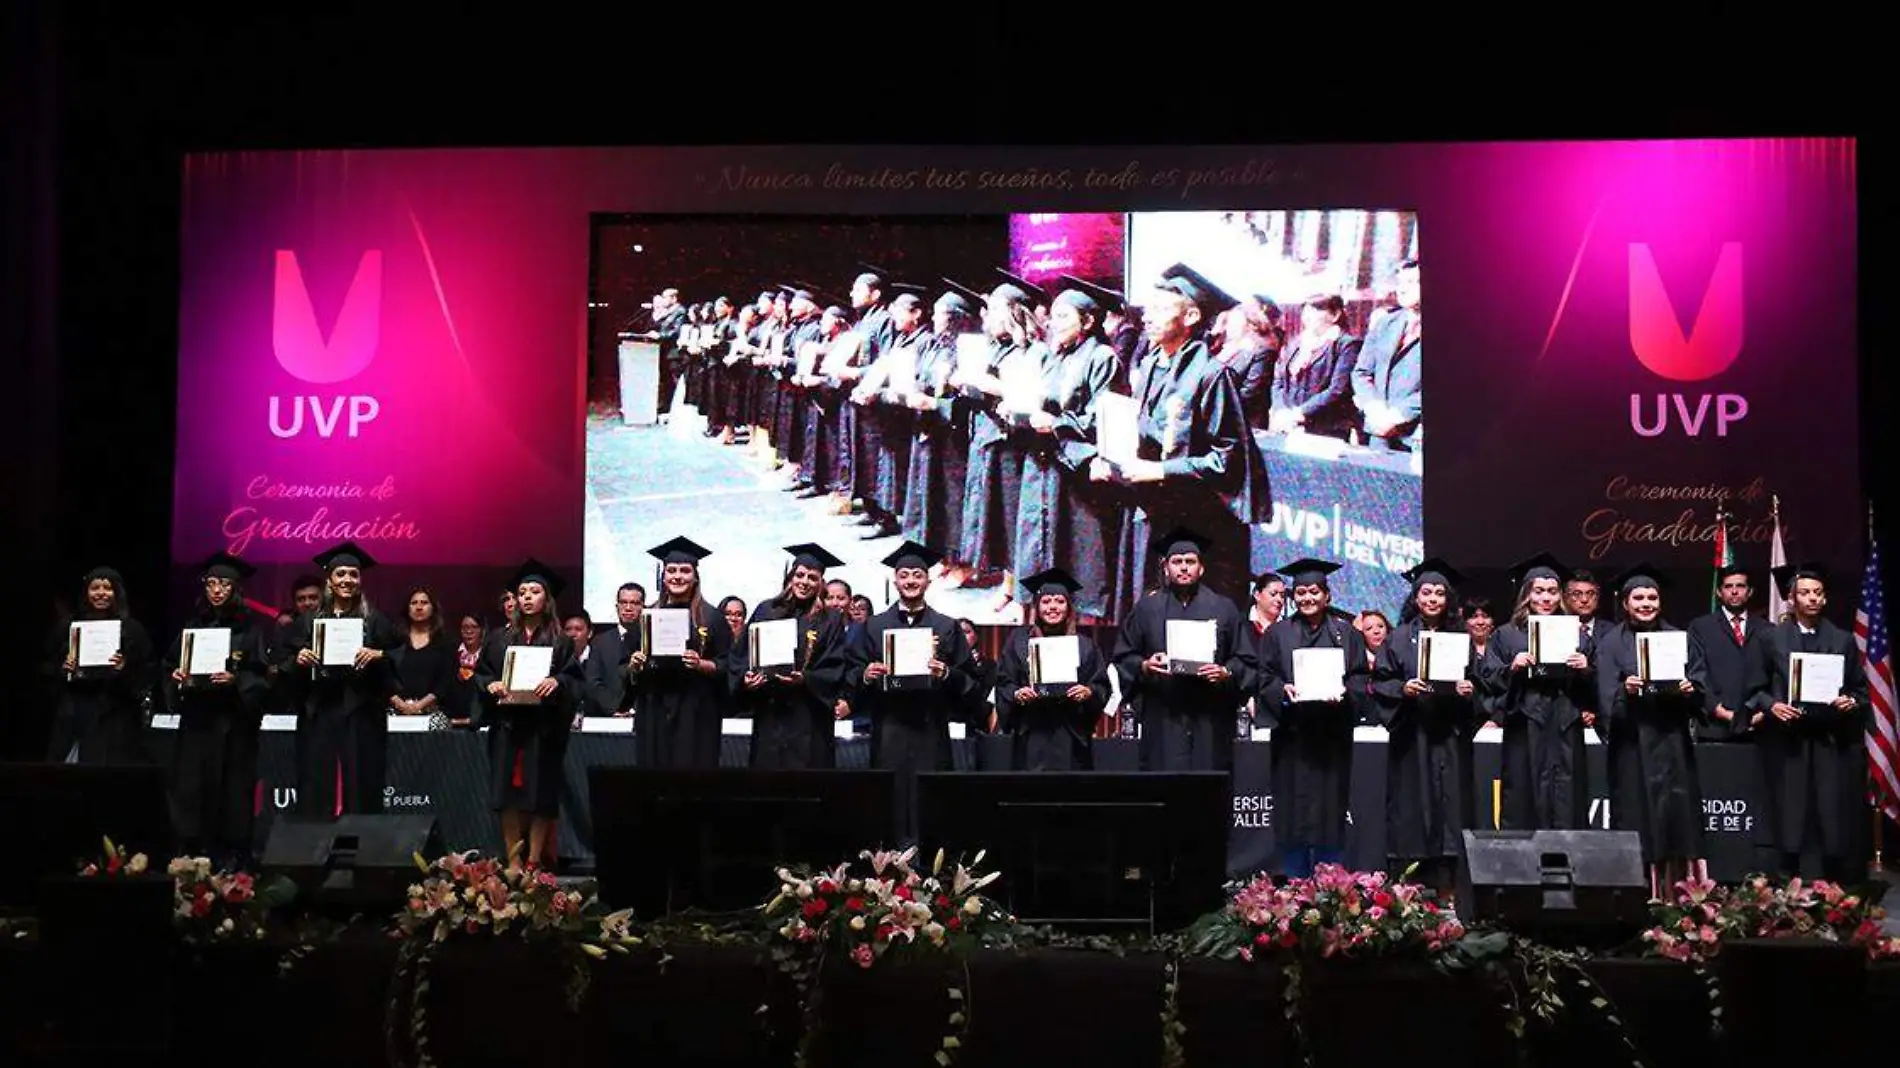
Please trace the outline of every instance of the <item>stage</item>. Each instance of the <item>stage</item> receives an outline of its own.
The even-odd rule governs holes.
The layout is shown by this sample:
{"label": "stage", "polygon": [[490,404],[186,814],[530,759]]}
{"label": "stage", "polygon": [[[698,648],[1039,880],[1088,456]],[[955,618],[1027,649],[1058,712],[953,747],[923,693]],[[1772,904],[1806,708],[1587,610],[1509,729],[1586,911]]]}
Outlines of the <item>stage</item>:
{"label": "stage", "polygon": [[[224,1057],[262,1051],[283,1065],[386,1064],[386,1003],[399,945],[373,929],[353,932],[280,969],[281,943],[236,946],[141,962],[130,952],[61,961],[27,938],[0,944],[0,1047],[9,1066],[83,1062],[98,1055]],[[591,982],[576,1016],[564,1007],[565,962],[513,943],[449,945],[432,962],[425,1011],[430,1052],[438,1064],[543,1064],[788,1065],[800,1031],[795,990],[760,947],[670,943],[589,964]],[[957,1035],[956,1065],[1162,1065],[1169,957],[1162,952],[1041,949],[973,954],[965,967],[949,958],[825,972],[814,1065],[930,1065],[946,1035]],[[1900,965],[1868,966],[1804,945],[1743,943],[1725,950],[1706,980],[1686,965],[1654,960],[1599,959],[1582,965],[1595,990],[1563,989],[1567,1007],[1553,1027],[1531,1021],[1527,1062],[1541,1066],[1714,1063],[1722,1056],[1804,1050],[1819,1063],[1870,1049],[1875,1026],[1900,1009]],[[1475,974],[1442,975],[1421,964],[1304,964],[1298,1021],[1317,1066],[1416,1062],[1470,1065],[1517,1064],[1498,998]],[[1285,1009],[1283,969],[1263,963],[1180,960],[1172,1016],[1181,1024],[1179,1065],[1299,1065]],[[961,990],[967,1028],[949,1027],[951,985]],[[397,1017],[397,1034],[406,1038],[413,1007],[405,1000]],[[1725,1009],[1718,1035],[1709,1010],[1712,988]],[[1606,1011],[1623,1021],[1636,1049],[1627,1049]],[[1798,973],[1807,986],[1791,994],[1790,977]]]}

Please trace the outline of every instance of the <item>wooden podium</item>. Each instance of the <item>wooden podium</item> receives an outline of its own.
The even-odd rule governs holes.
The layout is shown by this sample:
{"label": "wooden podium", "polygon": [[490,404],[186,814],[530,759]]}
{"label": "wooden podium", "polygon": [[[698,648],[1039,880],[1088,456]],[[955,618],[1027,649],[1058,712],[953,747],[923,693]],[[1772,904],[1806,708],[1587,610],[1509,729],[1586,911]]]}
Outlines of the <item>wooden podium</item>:
{"label": "wooden podium", "polygon": [[636,334],[622,334],[619,341],[618,358],[620,404],[624,426],[651,426],[657,423],[659,398],[660,368],[660,348],[657,342]]}

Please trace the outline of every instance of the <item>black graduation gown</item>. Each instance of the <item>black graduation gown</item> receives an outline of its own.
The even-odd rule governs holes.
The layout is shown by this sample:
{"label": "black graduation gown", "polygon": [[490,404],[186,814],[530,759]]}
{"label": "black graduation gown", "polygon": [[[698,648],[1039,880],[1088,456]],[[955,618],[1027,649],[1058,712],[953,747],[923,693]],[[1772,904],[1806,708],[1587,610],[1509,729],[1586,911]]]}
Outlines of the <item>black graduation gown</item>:
{"label": "black graduation gown", "polygon": [[1110,694],[1108,665],[1097,645],[1086,635],[1078,636],[1080,654],[1078,682],[1090,690],[1089,700],[1077,702],[1062,694],[1044,694],[1029,702],[1017,702],[1016,691],[1030,685],[1029,644],[1035,632],[1026,625],[1011,633],[997,666],[995,687],[998,730],[1013,737],[1014,765],[1018,770],[1035,771],[1091,770],[1093,734]]}
{"label": "black graduation gown", "polygon": [[[1113,486],[1091,482],[1090,465],[1096,455],[1094,397],[1107,391],[1118,371],[1118,361],[1111,347],[1087,337],[1066,354],[1048,353],[1044,365],[1044,411],[1056,418],[1054,433],[1031,433],[1024,454],[1020,488],[1021,501],[1011,566],[1017,574],[1033,574],[1054,566],[1066,567],[1082,587],[1073,597],[1073,610],[1080,615],[1108,618],[1114,585],[1113,554],[1119,544],[1120,498]],[[1022,597],[1033,598],[1032,591],[1022,590]]]}
{"label": "black graduation gown", "polygon": [[933,335],[920,352],[919,377],[936,403],[932,409],[914,413],[915,431],[909,458],[909,488],[901,523],[903,537],[921,544],[942,547],[954,558],[960,550],[970,443],[971,403],[947,388],[947,380],[954,371],[957,357],[956,335]]}
{"label": "black graduation gown", "polygon": [[[1726,608],[1693,619],[1687,629],[1691,645],[1697,647],[1707,672],[1705,695],[1706,719],[1697,725],[1696,736],[1699,742],[1744,742],[1748,740],[1746,711],[1748,662],[1744,652],[1748,639],[1768,624],[1761,617],[1750,615],[1745,617],[1743,638],[1737,641]],[[1736,714],[1726,725],[1712,718],[1718,705]]]}
{"label": "black graduation gown", "polygon": [[[530,638],[511,626],[490,635],[484,645],[475,678],[482,705],[490,767],[490,804],[495,811],[519,811],[550,819],[559,817],[564,783],[565,755],[574,717],[582,701],[585,687],[582,668],[571,641],[551,622]],[[554,693],[538,704],[503,704],[487,688],[502,678],[509,646],[553,646],[552,676],[558,684]]]}
{"label": "black graduation gown", "polygon": [[835,704],[841,695],[845,665],[842,616],[826,608],[813,615],[807,610],[774,598],[757,605],[749,624],[798,617],[801,629],[796,670],[804,675],[800,682],[784,682],[769,676],[763,688],[748,691],[743,683],[749,668],[749,640],[735,641],[728,659],[728,673],[736,711],[752,720],[750,766],[762,769],[827,769],[835,766]]}
{"label": "black graduation gown", "polygon": [[[869,618],[847,650],[845,680],[853,711],[868,716],[872,726],[870,767],[895,771],[896,810],[901,839],[914,842],[916,831],[916,774],[925,771],[947,771],[953,767],[949,723],[966,719],[975,687],[970,650],[957,621],[927,606],[908,618],[901,603]],[[881,680],[865,681],[864,668],[883,656],[884,632],[909,627],[928,627],[937,637],[937,658],[947,665],[946,676],[927,688],[887,689]]]}
{"label": "black graduation gown", "polygon": [[[820,321],[816,316],[792,323],[784,344],[785,355],[791,362],[775,369],[779,402],[772,433],[772,443],[778,455],[790,463],[801,464],[805,462],[806,429],[813,417],[809,391],[806,387],[794,385],[791,380],[797,369],[797,353],[802,345],[819,341]],[[800,481],[809,481],[809,474],[801,469]]]}
{"label": "black graduation gown", "polygon": [[[1308,848],[1333,851],[1343,850],[1348,813],[1355,709],[1351,694],[1365,690],[1369,662],[1362,637],[1349,620],[1327,612],[1316,627],[1298,613],[1285,617],[1268,629],[1263,638],[1256,715],[1270,730],[1270,781],[1274,799],[1275,844],[1282,850]],[[1294,651],[1307,648],[1336,648],[1345,651],[1345,695],[1340,701],[1289,701],[1284,688],[1294,680]],[[1231,713],[1226,713],[1228,735],[1232,736]]]}
{"label": "black graduation gown", "polygon": [[[1493,718],[1500,721],[1503,733],[1500,755],[1501,786],[1500,827],[1508,830],[1581,829],[1587,826],[1590,797],[1581,712],[1597,702],[1593,672],[1546,666],[1533,678],[1533,670],[1513,671],[1510,664],[1519,653],[1529,650],[1525,626],[1510,622],[1498,628],[1489,642],[1482,670],[1485,689],[1494,697]],[[1594,657],[1586,637],[1584,654]]]}
{"label": "black graduation gown", "polygon": [[[1198,585],[1185,604],[1177,590],[1162,591],[1143,597],[1125,617],[1119,629],[1112,656],[1125,704],[1133,710],[1141,727],[1140,749],[1142,768],[1153,771],[1231,771],[1237,724],[1235,710],[1257,686],[1255,643],[1242,637],[1243,618],[1232,600]],[[1141,664],[1152,654],[1166,651],[1166,622],[1171,619],[1216,621],[1216,658],[1230,671],[1230,678],[1218,684],[1188,675],[1155,676],[1145,672]]]}
{"label": "black graduation gown", "polygon": [[1246,419],[1232,374],[1198,339],[1186,344],[1163,364],[1151,348],[1135,372],[1140,458],[1163,463],[1164,481],[1129,486],[1130,509],[1123,523],[1114,606],[1123,610],[1154,585],[1155,566],[1150,543],[1157,532],[1180,524],[1212,540],[1202,584],[1222,596],[1240,598],[1251,585],[1251,527],[1271,519],[1271,499],[1264,459]]}
{"label": "black graduation gown", "polygon": [[157,657],[148,633],[136,620],[125,618],[121,627],[121,669],[99,667],[82,669],[68,677],[63,665],[70,647],[70,622],[106,618],[86,614],[61,624],[52,633],[42,670],[55,684],[55,711],[47,759],[54,763],[139,764],[151,761],[145,742],[146,704],[158,671]]}
{"label": "black graduation gown", "polygon": [[[1867,759],[1864,738],[1868,705],[1867,682],[1852,635],[1823,619],[1811,635],[1792,620],[1760,629],[1751,641],[1748,710],[1764,714],[1761,725],[1752,731],[1762,755],[1770,839],[1782,854],[1796,854],[1818,847],[1823,857],[1837,862],[1850,859],[1858,841],[1858,828],[1865,819]],[[1845,657],[1842,692],[1858,703],[1845,713],[1825,704],[1802,704],[1802,717],[1785,723],[1773,717],[1772,705],[1785,700],[1789,692],[1788,665],[1792,652],[1831,653]]]}
{"label": "black graduation gown", "polygon": [[[961,529],[963,542],[955,556],[981,573],[1017,569],[1012,558],[1022,496],[1023,449],[1031,442],[1031,432],[1014,430],[995,410],[999,399],[967,386],[961,391],[973,414]],[[994,343],[987,371],[996,375],[1006,360],[1040,359],[1041,345],[1032,345],[1027,352],[1021,347],[1001,341]]]}
{"label": "black graduation gown", "polygon": [[[911,451],[918,421],[917,413],[899,401],[898,395],[886,389],[879,392],[872,401],[860,410],[860,419],[874,422],[877,427],[877,448],[864,457],[875,464],[872,499],[881,511],[894,519],[902,518],[907,505],[910,491]],[[885,353],[886,357],[896,350],[909,349],[915,354],[913,367],[920,373],[925,367],[924,349],[931,335],[920,328],[909,335],[893,336]]]}
{"label": "black graduation gown", "polygon": [[[643,669],[631,676],[636,708],[636,753],[641,766],[663,768],[718,768],[720,760],[721,721],[731,705],[726,663],[733,646],[732,629],[715,606],[702,601],[689,646],[720,669],[710,675],[688,670],[678,658],[651,658]],[[659,608],[685,607],[661,604]]]}
{"label": "black graduation gown", "polygon": [[333,819],[341,813],[376,813],[382,810],[386,771],[389,699],[395,688],[394,673],[386,655],[404,639],[383,615],[372,609],[364,621],[364,646],[387,654],[363,669],[299,667],[295,662],[298,652],[312,647],[315,614],[306,614],[295,620],[272,656],[289,682],[297,721],[296,742],[297,759],[296,812],[307,819]]}
{"label": "black graduation gown", "polygon": [[[1690,641],[1687,674],[1697,691],[1684,695],[1674,683],[1660,684],[1654,694],[1629,695],[1623,681],[1639,673],[1636,631],[1627,623],[1602,629],[1598,634],[1594,659],[1598,691],[1599,728],[1607,727],[1607,774],[1613,829],[1638,831],[1647,863],[1701,856],[1702,796],[1695,763],[1693,727],[1702,714],[1707,675],[1698,646]],[[1676,628],[1662,622],[1655,630],[1675,632]]]}
{"label": "black graduation gown", "polygon": [[1387,732],[1385,809],[1386,855],[1394,861],[1429,860],[1462,856],[1462,832],[1477,828],[1472,739],[1483,716],[1479,710],[1476,653],[1466,677],[1473,682],[1473,697],[1460,697],[1449,686],[1415,697],[1404,696],[1404,683],[1419,677],[1418,643],[1425,626],[1416,618],[1399,624],[1375,655],[1371,681],[1373,703]]}
{"label": "black graduation gown", "polygon": [[251,849],[256,806],[260,720],[269,690],[267,654],[262,626],[251,623],[244,614],[230,617],[205,616],[187,625],[191,628],[229,627],[232,631],[228,671],[234,678],[229,684],[213,685],[206,679],[194,679],[182,686],[170,677],[181,663],[183,633],[174,639],[162,666],[167,705],[178,717],[171,759],[171,806],[174,830],[188,851],[195,852],[213,847],[233,853]]}
{"label": "black graduation gown", "polygon": [[[877,472],[876,456],[882,447],[881,426],[875,418],[866,415],[864,409],[847,401],[840,405],[839,432],[840,488],[847,488],[853,498],[871,504],[875,503]],[[858,355],[854,362],[861,374],[869,371],[896,338],[895,326],[887,307],[880,305],[866,310],[854,330],[860,339]],[[844,391],[847,396],[857,383],[845,385]]]}

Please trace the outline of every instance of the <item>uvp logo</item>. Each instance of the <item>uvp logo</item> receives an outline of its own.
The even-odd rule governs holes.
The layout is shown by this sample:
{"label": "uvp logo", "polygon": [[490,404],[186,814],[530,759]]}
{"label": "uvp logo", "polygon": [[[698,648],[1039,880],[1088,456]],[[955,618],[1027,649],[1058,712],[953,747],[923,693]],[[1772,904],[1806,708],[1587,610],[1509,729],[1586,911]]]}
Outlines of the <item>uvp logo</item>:
{"label": "uvp logo", "polygon": [[[318,325],[316,312],[294,250],[276,251],[272,330],[273,351],[280,366],[293,377],[315,386],[343,382],[363,372],[375,358],[379,344],[383,257],[379,250],[365,250],[326,340]],[[269,398],[269,426],[274,437],[291,438],[303,433],[305,408],[309,410],[311,425],[321,439],[334,436],[347,411],[347,437],[356,438],[363,425],[377,418],[381,407],[375,397],[363,395],[294,396],[287,399],[274,395]],[[289,407],[289,422],[286,426],[282,410]]]}
{"label": "uvp logo", "polygon": [[[1631,349],[1641,363],[1653,373],[1676,382],[1706,381],[1728,369],[1740,355],[1744,340],[1744,277],[1742,244],[1731,242],[1723,244],[1690,330],[1685,335],[1675,305],[1667,292],[1649,245],[1635,242],[1629,246],[1629,321]],[[1686,436],[1699,436],[1713,410],[1716,437],[1726,436],[1731,425],[1746,417],[1750,407],[1742,394],[1705,394],[1656,393],[1652,419],[1641,394],[1630,395],[1630,423],[1633,430],[1643,437],[1659,437],[1669,430],[1672,413]]]}

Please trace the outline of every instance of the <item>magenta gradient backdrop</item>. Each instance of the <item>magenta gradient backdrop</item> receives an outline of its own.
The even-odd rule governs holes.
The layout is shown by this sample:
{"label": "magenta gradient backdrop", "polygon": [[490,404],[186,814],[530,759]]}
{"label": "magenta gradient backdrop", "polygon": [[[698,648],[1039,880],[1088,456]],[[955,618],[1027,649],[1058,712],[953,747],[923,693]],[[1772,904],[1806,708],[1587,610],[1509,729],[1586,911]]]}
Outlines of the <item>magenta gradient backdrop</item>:
{"label": "magenta gradient backdrop", "polygon": [[[283,580],[336,532],[355,533],[383,560],[412,575],[477,574],[488,584],[524,553],[577,569],[582,553],[589,218],[592,212],[1012,213],[1374,206],[1418,211],[1429,261],[1424,276],[1434,343],[1427,367],[1427,549],[1483,571],[1540,548],[1609,569],[1641,559],[1686,571],[1707,565],[1709,502],[1677,499],[1685,486],[1730,486],[1743,560],[1763,560],[1768,494],[1778,494],[1794,551],[1851,569],[1860,554],[1862,515],[1856,457],[1855,144],[1833,140],[1202,148],[798,148],[343,151],[192,156],[185,161],[178,461],[172,550],[180,562],[233,546],[252,520],[282,523],[242,544],[243,554]],[[1727,244],[1740,243],[1739,302],[1712,297],[1702,339],[1742,331],[1735,361],[1706,381],[1673,381],[1648,369],[1631,350],[1631,245],[1646,244],[1684,333],[1694,325],[1718,260]],[[1681,394],[1691,416],[1701,395],[1744,397],[1749,414],[1716,436],[1713,400],[1700,435],[1641,436],[1631,428],[1631,395]],[[331,436],[273,434],[271,397],[286,427],[296,396],[342,406]],[[986,188],[982,175],[1070,172],[1067,189]],[[257,498],[258,486],[333,487],[349,483],[361,496]],[[1613,516],[1651,525],[1649,541],[1592,543]],[[1674,490],[1655,500],[1611,499],[1615,478]],[[280,252],[294,252],[309,299],[278,280]],[[368,251],[381,255],[381,284],[349,292]],[[369,361],[343,381],[311,383],[323,366]],[[879,188],[840,188],[838,174],[874,175],[893,173]],[[962,188],[930,188],[930,170],[965,173]],[[1088,169],[1121,177],[1117,185],[1084,189]],[[349,437],[349,412],[376,413]],[[344,528],[310,530],[317,511]],[[1697,522],[1665,530],[1687,508]]]}

